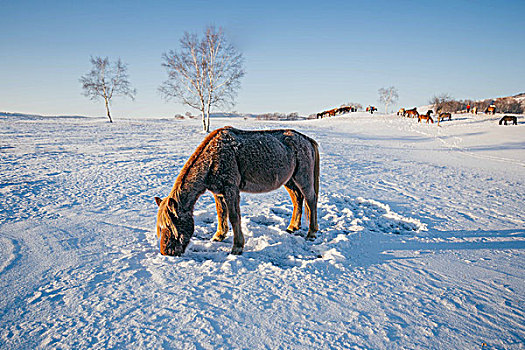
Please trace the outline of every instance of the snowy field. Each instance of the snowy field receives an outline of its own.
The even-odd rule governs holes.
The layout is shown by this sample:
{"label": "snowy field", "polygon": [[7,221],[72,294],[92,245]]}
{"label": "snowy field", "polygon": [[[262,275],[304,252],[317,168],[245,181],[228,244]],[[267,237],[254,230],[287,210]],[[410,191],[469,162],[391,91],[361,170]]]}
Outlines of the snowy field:
{"label": "snowy field", "polygon": [[0,116],[0,349],[58,348],[63,349],[101,348],[160,349],[525,349],[525,118],[520,116],[518,126],[498,126],[499,116],[453,115],[453,120],[429,125],[395,116],[355,113],[327,119],[284,123],[228,118],[212,119],[212,129],[227,125],[248,129],[293,128],[318,140],[321,152],[320,234],[314,242],[305,242],[305,218],[300,236],[285,233],[293,208],[285,189],[262,195],[242,194],[241,208],[246,244],[243,256],[231,256],[232,232],[223,243],[209,242],[217,222],[213,197],[207,193],[196,203],[196,233],[183,257],[161,257],[155,230],[156,205],[152,197],[167,195],[185,161],[204,137],[198,120],[118,120],[111,125],[104,118]]}

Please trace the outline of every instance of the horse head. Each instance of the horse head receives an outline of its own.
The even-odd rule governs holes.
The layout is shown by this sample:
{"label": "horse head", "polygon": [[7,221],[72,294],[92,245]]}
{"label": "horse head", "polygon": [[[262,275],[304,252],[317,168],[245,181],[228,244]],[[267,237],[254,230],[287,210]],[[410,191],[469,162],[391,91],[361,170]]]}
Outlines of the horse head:
{"label": "horse head", "polygon": [[159,207],[157,217],[157,235],[160,239],[160,250],[162,255],[181,256],[184,252],[194,232],[194,221],[192,212],[184,212],[182,211],[178,202],[174,198],[170,197],[163,199],[155,196],[155,201]]}

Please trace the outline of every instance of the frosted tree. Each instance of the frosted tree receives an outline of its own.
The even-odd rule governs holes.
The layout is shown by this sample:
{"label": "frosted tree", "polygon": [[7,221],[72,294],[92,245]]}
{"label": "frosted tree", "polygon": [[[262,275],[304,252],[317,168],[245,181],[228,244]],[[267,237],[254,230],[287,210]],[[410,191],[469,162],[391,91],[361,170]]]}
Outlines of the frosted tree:
{"label": "frosted tree", "polygon": [[399,97],[397,89],[393,86],[386,88],[381,88],[378,90],[379,96],[379,102],[385,105],[385,113],[388,113],[388,106],[392,104],[396,103]]}
{"label": "frosted tree", "polygon": [[134,100],[136,94],[136,90],[132,88],[128,77],[126,64],[123,63],[120,58],[115,62],[111,63],[107,57],[103,58],[99,57],[91,57],[92,68],[90,72],[80,78],[83,90],[83,95],[97,101],[100,97],[104,100],[108,118],[112,122],[109,105],[112,97],[118,95],[128,97]]}
{"label": "frosted tree", "polygon": [[162,55],[163,65],[166,69],[169,78],[160,86],[159,91],[166,100],[175,99],[201,112],[203,130],[209,133],[210,121],[210,112],[212,107],[220,107],[233,106],[240,86],[240,80],[245,74],[242,54],[237,51],[233,45],[228,42],[221,28],[217,30],[212,26],[208,26],[201,38],[196,34],[185,32],[180,41],[180,51],[170,51]]}

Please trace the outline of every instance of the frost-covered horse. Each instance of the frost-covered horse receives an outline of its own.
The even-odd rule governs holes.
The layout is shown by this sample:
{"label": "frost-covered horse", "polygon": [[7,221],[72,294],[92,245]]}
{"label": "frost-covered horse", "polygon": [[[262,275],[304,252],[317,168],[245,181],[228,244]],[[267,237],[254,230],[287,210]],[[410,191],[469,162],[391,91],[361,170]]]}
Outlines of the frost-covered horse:
{"label": "frost-covered horse", "polygon": [[262,193],[274,190],[284,185],[291,197],[293,204],[292,220],[286,231],[293,232],[300,229],[303,201],[306,201],[306,212],[309,219],[309,229],[306,239],[315,239],[318,230],[317,215],[317,205],[319,186],[319,153],[317,143],[312,139],[294,130],[245,131],[229,127],[224,127],[209,134],[197,148],[183,167],[168,197],[163,199],[154,197],[159,207],[157,217],[157,235],[160,239],[160,254],[179,256],[183,254],[194,232],[193,208],[198,198],[207,190],[211,191],[215,197],[218,219],[218,228],[212,240],[223,241],[228,230],[227,218],[231,223],[234,235],[232,253],[237,255],[243,253],[244,239],[241,229],[240,192]]}

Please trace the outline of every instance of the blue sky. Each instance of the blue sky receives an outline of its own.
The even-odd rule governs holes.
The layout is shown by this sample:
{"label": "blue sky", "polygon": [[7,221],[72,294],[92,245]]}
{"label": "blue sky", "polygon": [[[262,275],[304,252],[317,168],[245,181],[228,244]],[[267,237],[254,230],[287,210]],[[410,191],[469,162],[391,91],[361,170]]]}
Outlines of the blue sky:
{"label": "blue sky", "polygon": [[399,106],[409,107],[426,104],[435,94],[447,93],[456,98],[482,99],[525,92],[525,1],[307,1],[204,1],[48,1],[0,0],[0,111],[34,113],[50,115],[76,115],[105,116],[104,104],[82,97],[78,78],[90,70],[90,56],[108,56],[112,59],[120,58],[129,65],[130,79],[138,94],[134,102],[116,96],[112,102],[113,117],[169,117],[192,110],[186,106],[162,100],[156,89],[167,76],[161,65],[161,54],[177,47],[183,31],[200,32],[209,24],[223,27],[229,39],[244,54],[246,71],[234,110],[245,113],[296,112],[306,115],[350,101],[378,105],[378,88],[394,86],[399,90]]}

